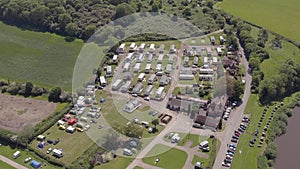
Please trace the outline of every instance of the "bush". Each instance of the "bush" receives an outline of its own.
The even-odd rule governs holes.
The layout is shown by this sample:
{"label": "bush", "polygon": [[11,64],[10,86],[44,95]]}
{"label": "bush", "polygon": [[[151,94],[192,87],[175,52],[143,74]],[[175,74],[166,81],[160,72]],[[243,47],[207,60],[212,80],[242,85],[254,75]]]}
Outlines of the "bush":
{"label": "bush", "polygon": [[275,160],[277,156],[277,146],[274,142],[270,142],[272,143],[269,143],[266,149],[265,154],[266,158],[269,160]]}

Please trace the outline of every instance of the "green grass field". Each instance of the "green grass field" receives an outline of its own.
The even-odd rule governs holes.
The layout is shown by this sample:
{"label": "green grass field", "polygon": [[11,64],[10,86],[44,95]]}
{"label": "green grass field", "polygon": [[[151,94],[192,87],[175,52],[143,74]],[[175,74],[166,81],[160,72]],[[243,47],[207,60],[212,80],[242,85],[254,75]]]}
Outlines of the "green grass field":
{"label": "green grass field", "polygon": [[[86,150],[94,143],[86,134],[86,133],[77,132],[77,131],[72,134],[68,133],[67,132],[63,130],[59,130],[57,125],[54,125],[43,134],[44,135],[49,139],[54,140],[58,138],[60,139],[60,142],[56,145],[52,145],[46,144],[46,146],[42,149],[41,150],[37,148],[38,142],[37,140],[32,141],[30,145],[28,145],[35,149],[38,151],[42,152],[46,154],[47,149],[51,147],[51,148],[55,148],[59,149],[59,148],[63,149],[64,155],[61,159],[57,160],[61,161],[66,164],[69,165],[81,155]],[[53,153],[49,154],[49,158],[54,158],[51,154]]]}
{"label": "green grass field", "polygon": [[34,83],[45,87],[60,86],[67,90],[71,90],[73,68],[78,55],[83,44],[82,40],[76,40],[73,42],[66,42],[63,37],[54,34],[28,31],[22,30],[16,27],[6,25],[0,22],[0,73],[1,71],[0,78],[9,79],[12,81],[30,81]]}
{"label": "green grass field", "polygon": [[[47,165],[43,165],[43,168],[44,169],[58,169],[61,167],[57,167],[53,165],[52,165],[45,160],[44,160],[39,157],[34,153],[27,150],[18,149],[14,148],[10,148],[12,147],[6,145],[2,145],[0,148],[0,154],[20,164],[29,168],[31,168],[30,164],[28,163],[24,163],[25,158],[30,157],[35,160],[42,163],[43,164],[45,163]],[[13,153],[17,151],[19,151],[21,152],[21,156],[16,159],[13,158]],[[0,168],[7,169],[11,169],[9,168],[3,168],[0,160]]]}
{"label": "green grass field", "polygon": [[15,169],[15,168],[6,163],[2,161],[0,161],[0,164],[1,168],[6,169]]}
{"label": "green grass field", "polygon": [[[144,158],[142,160],[143,162],[148,164],[153,165],[166,169],[182,169],[183,166],[187,157],[187,154],[183,151],[173,148],[172,149],[166,146],[160,144],[156,144],[150,152],[146,155],[150,157]],[[160,160],[156,165],[154,163],[155,161],[159,156]],[[162,154],[160,153],[165,152]]]}
{"label": "green grass field", "polygon": [[252,1],[246,0],[225,0],[215,6],[218,8],[222,8],[223,10],[243,19],[264,27],[275,32],[297,41],[300,41],[300,30],[299,28],[300,24],[299,20],[300,0],[289,0],[288,2],[284,0],[250,0]]}

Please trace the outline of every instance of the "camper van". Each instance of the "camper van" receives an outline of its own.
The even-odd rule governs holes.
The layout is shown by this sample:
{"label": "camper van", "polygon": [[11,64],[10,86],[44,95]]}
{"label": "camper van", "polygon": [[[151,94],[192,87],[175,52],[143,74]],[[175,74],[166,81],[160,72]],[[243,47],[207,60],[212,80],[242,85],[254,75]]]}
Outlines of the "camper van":
{"label": "camper van", "polygon": [[16,151],[13,155],[14,160],[15,159],[17,158],[21,155],[20,151]]}

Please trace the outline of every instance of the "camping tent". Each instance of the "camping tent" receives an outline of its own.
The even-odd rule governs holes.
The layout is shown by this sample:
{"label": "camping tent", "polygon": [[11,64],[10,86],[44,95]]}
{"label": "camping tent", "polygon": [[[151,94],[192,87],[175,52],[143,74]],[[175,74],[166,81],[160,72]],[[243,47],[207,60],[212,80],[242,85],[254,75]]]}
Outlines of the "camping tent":
{"label": "camping tent", "polygon": [[104,97],[103,99],[102,97],[100,100],[101,103],[104,103],[105,101]]}
{"label": "camping tent", "polygon": [[40,142],[42,143],[38,144],[38,148],[40,148],[40,149],[44,148],[45,144],[45,142]]}
{"label": "camping tent", "polygon": [[30,164],[32,167],[36,169],[41,167],[41,163],[38,162],[34,160],[32,160]]}

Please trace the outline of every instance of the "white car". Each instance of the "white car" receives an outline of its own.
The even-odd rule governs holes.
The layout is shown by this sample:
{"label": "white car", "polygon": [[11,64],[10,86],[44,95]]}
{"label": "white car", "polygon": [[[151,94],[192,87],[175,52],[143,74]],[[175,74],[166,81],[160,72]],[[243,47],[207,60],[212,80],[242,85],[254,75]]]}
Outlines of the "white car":
{"label": "white car", "polygon": [[225,163],[223,160],[222,165],[222,166],[226,167],[230,167],[232,165],[229,163]]}
{"label": "white car", "polygon": [[52,152],[52,148],[48,148],[47,152],[46,153],[48,154]]}
{"label": "white car", "polygon": [[32,158],[30,157],[26,157],[28,158],[25,158],[24,162],[26,163],[30,161]]}
{"label": "white car", "polygon": [[139,95],[136,94],[132,94],[133,97],[137,97]]}

